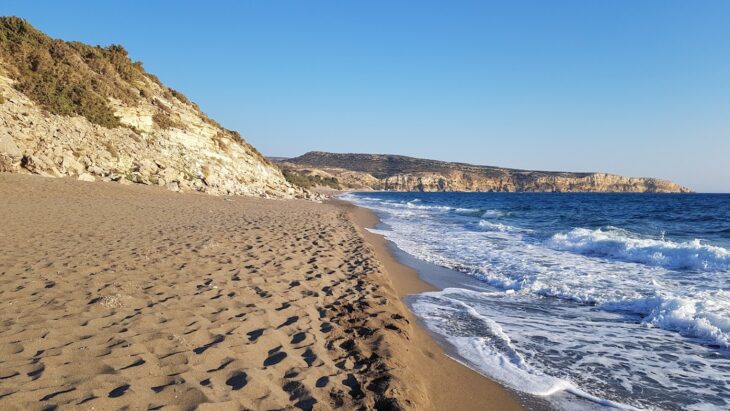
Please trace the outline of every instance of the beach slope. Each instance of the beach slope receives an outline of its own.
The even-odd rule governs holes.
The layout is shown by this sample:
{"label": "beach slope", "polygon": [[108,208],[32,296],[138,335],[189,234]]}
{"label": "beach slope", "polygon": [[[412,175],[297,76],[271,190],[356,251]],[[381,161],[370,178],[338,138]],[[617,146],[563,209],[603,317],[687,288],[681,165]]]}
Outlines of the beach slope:
{"label": "beach slope", "polygon": [[304,201],[280,201],[172,193],[160,188],[84,182],[0,173],[0,208],[3,222],[0,249],[0,355],[0,409],[37,409],[65,405],[101,409],[128,407],[136,409],[173,405],[184,408],[214,403],[233,409],[275,409],[293,406],[303,409],[356,408],[420,408],[426,399],[422,384],[407,368],[410,325],[371,251],[341,208]]}
{"label": "beach slope", "polygon": [[0,247],[0,409],[44,409],[55,406],[103,409],[127,407],[135,409],[167,406],[236,409],[356,409],[448,409],[459,404],[472,409],[517,407],[510,396],[493,384],[444,356],[406,310],[386,270],[352,218],[353,208],[335,204],[172,193],[159,187],[133,186],[0,173],[0,208],[3,220]]}

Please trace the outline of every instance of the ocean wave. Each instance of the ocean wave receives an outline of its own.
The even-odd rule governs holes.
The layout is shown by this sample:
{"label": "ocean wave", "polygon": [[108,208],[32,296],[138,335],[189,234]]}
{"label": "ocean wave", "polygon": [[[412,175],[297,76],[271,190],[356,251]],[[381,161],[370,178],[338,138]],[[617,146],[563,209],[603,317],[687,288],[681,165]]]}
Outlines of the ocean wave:
{"label": "ocean wave", "polygon": [[565,233],[559,233],[554,235],[547,241],[547,245],[555,250],[575,252],[583,255],[605,257],[630,262],[663,267],[669,269],[685,269],[709,271],[722,271],[730,269],[730,250],[724,248],[703,243],[697,239],[685,242],[678,242],[645,238],[641,238],[636,235],[625,230],[609,227],[610,228],[593,230],[582,228],[577,228]]}
{"label": "ocean wave", "polygon": [[503,217],[507,215],[507,213],[501,210],[493,209],[488,209],[483,212],[482,217],[483,218],[498,218]]}
{"label": "ocean wave", "polygon": [[479,226],[482,230],[487,231],[510,232],[516,232],[521,231],[520,229],[507,225],[500,223],[495,223],[485,220],[479,220]]}
{"label": "ocean wave", "polygon": [[601,304],[601,308],[608,311],[624,311],[637,313],[643,316],[642,323],[651,326],[678,333],[686,337],[696,338],[708,343],[730,348],[730,297],[730,293],[721,290],[713,292],[700,292],[692,298],[682,297],[660,296],[612,301]]}
{"label": "ocean wave", "polygon": [[563,392],[567,392],[600,405],[621,409],[635,409],[635,408],[589,394],[570,381],[549,375],[534,367],[515,348],[510,338],[497,322],[479,313],[475,308],[455,297],[462,293],[473,294],[477,292],[458,288],[448,288],[441,291],[420,294],[412,304],[412,309],[425,323],[429,329],[445,338],[456,350],[459,356],[456,360],[481,373],[495,379],[516,390],[538,396],[554,396]]}
{"label": "ocean wave", "polygon": [[453,211],[458,214],[470,216],[477,216],[481,213],[481,209],[477,208],[455,208]]}
{"label": "ocean wave", "polygon": [[434,205],[424,204],[420,199],[413,199],[415,200],[403,201],[379,201],[380,205],[387,207],[390,207],[398,209],[419,210],[442,213],[447,212],[452,212],[464,215],[471,215],[480,213],[481,210],[477,208],[470,208],[454,207],[439,205]]}
{"label": "ocean wave", "polygon": [[[432,331],[443,336],[458,352],[457,358],[473,368],[519,390],[548,396],[551,403],[580,386],[594,393],[640,406],[651,404],[652,393],[641,391],[638,387],[680,388],[700,401],[718,397],[717,384],[699,388],[696,380],[726,380],[728,367],[714,369],[709,360],[700,371],[693,363],[697,351],[710,353],[699,357],[713,359],[716,352],[730,350],[730,292],[728,278],[730,271],[730,249],[719,236],[728,226],[698,227],[689,230],[647,217],[648,223],[634,223],[632,232],[609,225],[628,225],[624,215],[584,219],[581,213],[554,207],[551,212],[526,211],[522,208],[485,200],[481,205],[474,201],[433,201],[411,202],[395,197],[370,201],[357,198],[358,202],[377,211],[384,223],[380,230],[370,230],[383,235],[400,249],[418,259],[466,274],[482,282],[485,290],[493,290],[495,295],[466,295],[447,290],[427,297],[415,296],[417,314]],[[526,334],[558,336],[556,340],[578,353],[590,353],[594,346],[575,346],[573,332],[596,333],[596,320],[613,340],[604,346],[610,353],[614,343],[631,350],[633,357],[610,358],[600,365],[575,364],[573,371],[562,373],[560,361],[574,359],[558,350],[550,360],[533,356]],[[599,383],[607,374],[583,376],[586,367],[597,367],[612,373],[612,364],[621,364],[621,388],[602,390]],[[531,316],[532,308],[537,312],[571,313],[567,318],[546,316],[544,328],[532,329],[535,318],[515,324],[513,312]],[[691,241],[664,235],[650,237],[636,233],[662,230],[690,233],[708,239]],[[675,348],[686,353],[672,370],[675,380],[667,381],[663,352],[675,356]],[[487,319],[479,319],[467,307],[456,304],[453,299],[461,300]],[[657,341],[657,348],[645,356],[641,350]],[[562,214],[572,217],[557,222],[555,216]],[[684,380],[681,373],[692,373],[692,380]],[[603,229],[575,228],[583,224]],[[642,380],[639,372],[657,381]],[[454,286],[462,286],[456,276]],[[580,314],[573,319],[571,309]],[[561,329],[560,320],[569,326]],[[589,325],[583,332],[582,321]],[[518,210],[514,215],[506,210]]]}
{"label": "ocean wave", "polygon": [[396,202],[388,203],[390,206],[403,208],[420,210],[439,211],[449,211],[453,208],[446,206],[430,205],[426,205],[420,204],[416,201],[408,201],[406,202]]}

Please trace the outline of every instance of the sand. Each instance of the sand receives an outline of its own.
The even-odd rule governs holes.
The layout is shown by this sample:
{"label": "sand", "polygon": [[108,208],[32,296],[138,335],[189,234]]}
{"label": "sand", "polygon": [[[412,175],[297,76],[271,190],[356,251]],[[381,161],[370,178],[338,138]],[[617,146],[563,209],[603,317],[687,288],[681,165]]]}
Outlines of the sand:
{"label": "sand", "polygon": [[0,177],[0,409],[45,409],[55,407],[79,409],[154,409],[164,407],[175,409],[354,409],[511,409],[519,406],[510,395],[495,384],[447,358],[406,309],[400,298],[424,285],[384,251],[383,243],[354,223],[359,209],[344,205],[172,193],[160,188],[5,174]]}

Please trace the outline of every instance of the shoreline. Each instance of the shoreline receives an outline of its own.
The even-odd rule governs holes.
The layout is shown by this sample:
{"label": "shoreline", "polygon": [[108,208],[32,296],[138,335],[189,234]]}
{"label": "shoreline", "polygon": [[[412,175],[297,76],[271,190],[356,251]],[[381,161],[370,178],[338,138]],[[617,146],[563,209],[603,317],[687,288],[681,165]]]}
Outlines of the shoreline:
{"label": "shoreline", "polygon": [[394,289],[405,308],[408,320],[414,325],[411,339],[413,362],[409,368],[423,379],[428,393],[439,393],[435,396],[429,395],[430,400],[429,409],[441,410],[454,408],[454,404],[459,404],[457,408],[472,410],[480,409],[511,410],[520,410],[524,409],[516,393],[464,365],[447,355],[445,350],[420,322],[403,301],[408,295],[437,290],[437,288],[421,279],[416,270],[398,261],[388,248],[388,241],[382,236],[366,230],[375,226],[381,221],[374,212],[346,201],[333,199],[328,202],[346,210],[359,230],[360,234],[372,248],[378,261],[382,263]]}

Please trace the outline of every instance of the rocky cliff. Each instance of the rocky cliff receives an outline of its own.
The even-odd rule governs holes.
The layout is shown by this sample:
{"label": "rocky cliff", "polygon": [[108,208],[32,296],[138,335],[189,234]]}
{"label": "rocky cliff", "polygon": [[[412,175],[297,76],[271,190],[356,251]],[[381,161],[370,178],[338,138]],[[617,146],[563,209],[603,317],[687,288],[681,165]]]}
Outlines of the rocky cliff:
{"label": "rocky cliff", "polygon": [[581,173],[532,171],[429,160],[393,155],[349,154],[311,152],[298,157],[279,161],[280,167],[304,175],[318,175],[320,179],[334,178],[342,189],[409,191],[453,191],[546,192],[690,192],[691,190],[670,181],[652,178],[627,177],[603,173]]}
{"label": "rocky cliff", "polygon": [[226,129],[208,117],[182,94],[165,86],[154,76],[145,71],[141,63],[131,61],[122,46],[99,47],[49,38],[20,18],[0,18],[0,171],[30,173],[56,177],[67,176],[91,181],[99,180],[158,185],[177,191],[198,191],[213,194],[239,194],[278,198],[307,197],[307,192],[287,182],[281,172],[236,133]]}

